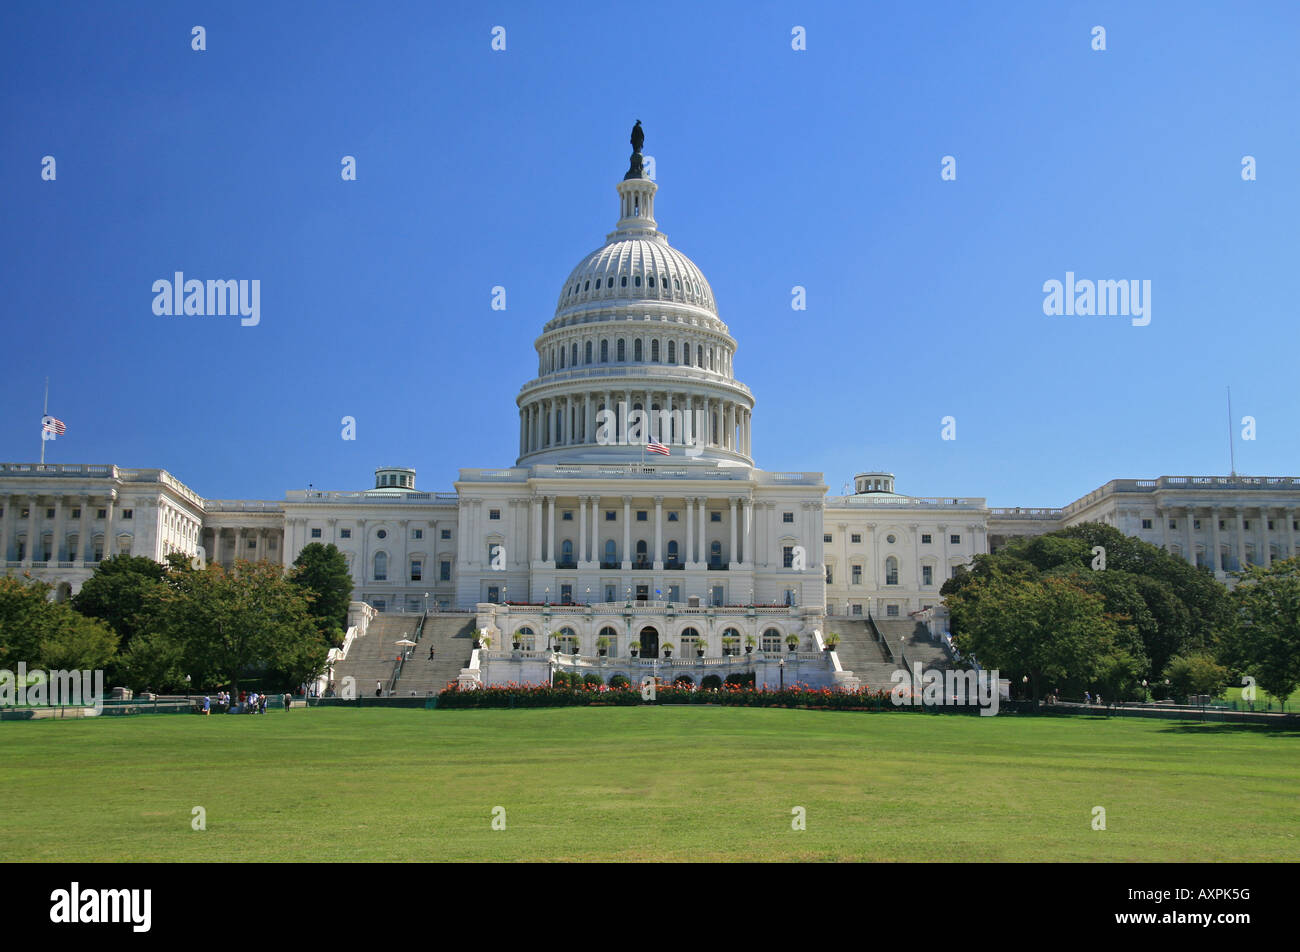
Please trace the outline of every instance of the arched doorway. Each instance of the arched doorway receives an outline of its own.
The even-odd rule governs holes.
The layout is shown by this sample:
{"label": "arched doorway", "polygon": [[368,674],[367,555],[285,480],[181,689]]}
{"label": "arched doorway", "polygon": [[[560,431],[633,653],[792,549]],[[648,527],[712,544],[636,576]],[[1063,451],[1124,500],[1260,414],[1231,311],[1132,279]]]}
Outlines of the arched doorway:
{"label": "arched doorway", "polygon": [[650,626],[645,626],[640,633],[641,656],[644,658],[655,658],[659,657],[659,636],[657,630]]}

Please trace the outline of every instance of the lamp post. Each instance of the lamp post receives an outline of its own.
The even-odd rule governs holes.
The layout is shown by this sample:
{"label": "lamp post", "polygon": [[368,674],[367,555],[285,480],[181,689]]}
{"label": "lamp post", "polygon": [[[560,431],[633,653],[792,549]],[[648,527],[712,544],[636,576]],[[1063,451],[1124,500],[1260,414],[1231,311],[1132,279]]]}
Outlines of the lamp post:
{"label": "lamp post", "polygon": [[427,616],[428,611],[427,600],[431,593],[425,592],[423,596],[424,600],[424,612]]}
{"label": "lamp post", "polygon": [[190,699],[190,694],[191,676],[187,674],[185,678],[187,686],[187,705]]}
{"label": "lamp post", "polygon": [[549,586],[545,587],[544,604],[549,606]]}
{"label": "lamp post", "polygon": [[784,675],[785,659],[781,658],[778,662],[778,664],[780,679],[780,687],[783,691],[784,685]]}
{"label": "lamp post", "polygon": [[589,608],[591,604],[591,588],[587,586],[586,593],[586,603]]}

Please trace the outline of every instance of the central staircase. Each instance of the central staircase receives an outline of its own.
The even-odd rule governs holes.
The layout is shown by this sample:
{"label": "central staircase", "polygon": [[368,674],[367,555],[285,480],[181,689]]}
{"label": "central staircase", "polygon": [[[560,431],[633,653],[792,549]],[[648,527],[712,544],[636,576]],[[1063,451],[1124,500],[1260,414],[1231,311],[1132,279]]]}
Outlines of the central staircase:
{"label": "central staircase", "polygon": [[[444,616],[430,615],[425,623],[422,635],[409,660],[405,662],[393,692],[394,697],[435,695],[443,690],[449,682],[455,682],[463,668],[469,664],[477,617],[458,614]],[[434,648],[434,658],[429,660],[430,647]]]}
{"label": "central staircase", "polygon": [[[906,619],[884,619],[860,620],[830,617],[826,619],[825,630],[837,632],[841,639],[836,650],[842,669],[853,672],[863,686],[875,690],[890,690],[894,687],[893,673],[904,668],[898,656],[900,641],[908,663],[920,662],[925,670],[945,670],[956,667],[941,644],[931,639],[925,624]],[[880,636],[878,641],[872,629],[873,623]]]}
{"label": "central staircase", "polygon": [[420,614],[380,613],[370,621],[366,634],[354,639],[346,658],[336,664],[334,670],[334,689],[337,695],[343,695],[345,678],[354,677],[357,696],[374,696],[376,681],[382,682],[387,695],[387,687],[393,673],[396,660],[401,649],[394,642],[404,639],[414,640],[414,634],[420,621]]}

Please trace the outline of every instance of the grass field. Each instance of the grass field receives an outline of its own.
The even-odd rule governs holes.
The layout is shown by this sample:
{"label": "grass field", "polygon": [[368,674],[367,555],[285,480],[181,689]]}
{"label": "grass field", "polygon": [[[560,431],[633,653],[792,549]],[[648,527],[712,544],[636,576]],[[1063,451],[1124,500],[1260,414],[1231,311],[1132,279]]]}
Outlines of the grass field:
{"label": "grass field", "polygon": [[[10,859],[75,861],[468,860],[874,860],[1295,861],[1299,859],[1300,733],[1145,719],[982,717],[698,707],[649,707],[474,711],[315,709],[248,717],[156,715],[72,721],[7,722],[0,726],[0,847]],[[206,808],[206,831],[190,829],[194,806]],[[806,831],[791,830],[794,806],[806,808]],[[1092,830],[1093,806],[1106,808],[1106,831]],[[491,830],[492,809],[505,807],[506,830]]]}

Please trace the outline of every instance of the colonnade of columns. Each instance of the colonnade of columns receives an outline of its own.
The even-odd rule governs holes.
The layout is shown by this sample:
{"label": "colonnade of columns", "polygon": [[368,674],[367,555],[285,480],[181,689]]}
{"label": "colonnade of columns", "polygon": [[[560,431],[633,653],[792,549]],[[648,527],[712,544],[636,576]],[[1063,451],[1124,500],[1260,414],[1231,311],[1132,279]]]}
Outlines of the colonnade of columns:
{"label": "colonnade of columns", "polygon": [[[3,514],[0,518],[0,561],[15,562],[24,567],[42,563],[92,563],[112,555],[117,494],[115,489],[106,494],[69,493],[9,494],[0,497]],[[105,512],[102,518],[97,514],[101,508]]]}
{"label": "colonnade of columns", "polygon": [[[1232,569],[1232,561],[1241,568],[1250,563],[1268,566],[1272,564],[1275,544],[1280,558],[1294,558],[1297,553],[1297,510],[1291,507],[1274,507],[1265,505],[1213,506],[1183,505],[1157,508],[1156,514],[1162,547],[1172,553],[1175,547],[1180,548],[1182,557],[1192,565],[1197,565],[1198,538],[1207,563],[1220,576]],[[1203,527],[1207,517],[1210,524],[1208,531]],[[1199,518],[1203,526],[1199,530],[1195,524]],[[1270,519],[1275,526],[1269,529]]]}
{"label": "colonnade of columns", "polygon": [[[641,428],[642,440],[654,439],[668,445],[699,444],[733,451],[744,456],[752,456],[752,411],[743,402],[710,395],[670,390],[602,390],[542,398],[526,404],[519,411],[520,426],[519,439],[520,455],[563,446],[598,445],[607,442],[599,429],[599,412],[606,407],[616,415],[617,425],[610,428],[608,443],[623,443],[635,437],[633,412],[638,408],[647,414]],[[702,420],[704,431],[702,441],[698,433]]]}

